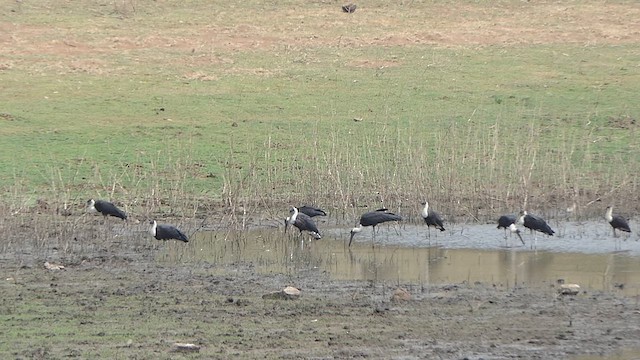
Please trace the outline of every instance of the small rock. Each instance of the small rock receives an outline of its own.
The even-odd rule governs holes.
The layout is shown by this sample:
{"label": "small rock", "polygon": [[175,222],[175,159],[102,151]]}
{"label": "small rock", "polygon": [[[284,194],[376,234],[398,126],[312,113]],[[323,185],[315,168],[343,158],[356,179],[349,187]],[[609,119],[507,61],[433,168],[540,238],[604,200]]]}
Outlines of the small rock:
{"label": "small rock", "polygon": [[289,296],[299,297],[301,293],[301,291],[294,287],[288,286],[283,289],[283,293],[284,293]]}
{"label": "small rock", "polygon": [[576,295],[578,294],[580,290],[580,286],[577,284],[561,284],[559,288],[558,289],[559,294],[562,295]]}
{"label": "small rock", "polygon": [[391,297],[391,301],[398,302],[403,301],[407,301],[411,300],[411,295],[406,289],[402,288],[397,288]]}
{"label": "small rock", "polygon": [[280,291],[263,295],[262,297],[263,299],[286,300],[293,300],[299,298],[301,293],[299,289],[294,287],[288,286]]}
{"label": "small rock", "polygon": [[199,352],[199,351],[201,347],[197,345],[189,343],[174,343],[172,349],[169,351],[174,352]]}
{"label": "small rock", "polygon": [[66,268],[62,265],[54,264],[47,262],[45,262],[44,265],[45,268],[49,270],[60,270]]}

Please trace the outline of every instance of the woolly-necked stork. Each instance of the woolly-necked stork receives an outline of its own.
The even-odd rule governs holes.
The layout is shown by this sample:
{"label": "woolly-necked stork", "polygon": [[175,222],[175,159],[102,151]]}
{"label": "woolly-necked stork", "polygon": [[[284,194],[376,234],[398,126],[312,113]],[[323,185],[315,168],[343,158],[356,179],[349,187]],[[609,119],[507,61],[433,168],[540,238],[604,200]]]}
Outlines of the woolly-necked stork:
{"label": "woolly-necked stork", "polygon": [[317,240],[321,239],[320,233],[315,223],[310,216],[305,213],[301,212],[298,208],[292,207],[290,211],[293,214],[285,219],[285,232],[286,234],[289,225],[296,227],[300,231],[300,235],[304,231],[308,232]]}
{"label": "woolly-necked stork", "polygon": [[497,228],[499,229],[501,228],[505,229],[505,239],[506,237],[506,231],[509,230],[512,234],[515,233],[524,245],[525,243],[520,234],[520,230],[517,228],[515,224],[517,219],[516,216],[512,215],[502,215],[498,220],[498,224]]}
{"label": "woolly-necked stork", "polygon": [[161,224],[157,224],[156,220],[150,220],[150,226],[149,233],[154,236],[156,240],[169,240],[173,239],[181,241],[187,243],[188,239],[186,235],[176,227],[172,225]]}
{"label": "woolly-necked stork", "polygon": [[630,233],[631,231],[627,219],[619,215],[613,213],[613,206],[608,206],[606,209],[605,218],[612,228],[614,237],[617,237],[616,233],[616,229],[621,231]]}
{"label": "woolly-necked stork", "polygon": [[381,223],[392,221],[401,221],[402,217],[393,213],[388,212],[386,208],[382,208],[375,211],[364,213],[360,218],[358,225],[351,230],[350,235],[349,247],[350,247],[353,239],[354,235],[362,230],[362,227],[371,226],[375,234],[375,226]]}
{"label": "woolly-necked stork", "polygon": [[325,216],[327,215],[325,211],[319,208],[307,206],[306,205],[298,208],[299,212],[307,215],[312,218],[318,216]]}
{"label": "woolly-necked stork", "polygon": [[127,214],[112,203],[107,201],[91,199],[87,201],[87,212],[97,212],[101,213],[104,217],[111,216],[119,218],[125,220],[127,219]]}
{"label": "woolly-necked stork", "polygon": [[545,220],[540,217],[534,215],[528,214],[527,210],[521,210],[518,222],[519,224],[523,224],[524,226],[532,231],[537,231],[551,236],[555,233],[546,222]]}
{"label": "woolly-necked stork", "polygon": [[426,201],[421,204],[425,206],[424,207],[421,214],[428,228],[432,226],[441,231],[445,231],[442,219],[438,213],[434,211],[429,207],[429,203]]}

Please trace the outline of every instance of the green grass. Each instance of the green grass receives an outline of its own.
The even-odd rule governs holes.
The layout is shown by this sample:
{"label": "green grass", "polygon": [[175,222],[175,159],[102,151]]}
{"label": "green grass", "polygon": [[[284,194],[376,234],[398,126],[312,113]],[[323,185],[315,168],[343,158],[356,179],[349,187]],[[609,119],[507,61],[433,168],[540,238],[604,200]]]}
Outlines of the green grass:
{"label": "green grass", "polygon": [[[214,4],[195,2],[190,6],[123,3],[84,7],[51,1],[44,16],[35,5],[22,4],[21,24],[35,27],[56,24],[53,31],[38,32],[34,42],[61,44],[60,35],[73,46],[58,45],[64,50],[8,55],[9,69],[0,72],[4,101],[0,111],[8,116],[0,131],[2,188],[21,187],[32,198],[50,195],[52,184],[81,199],[93,195],[134,198],[155,189],[161,192],[178,189],[188,196],[268,204],[324,198],[340,209],[352,203],[371,203],[382,194],[387,205],[429,196],[453,211],[466,212],[455,204],[470,198],[497,198],[521,204],[529,192],[543,197],[554,191],[567,198],[577,187],[598,196],[620,183],[634,183],[638,170],[637,124],[622,129],[619,123],[640,118],[635,102],[640,85],[640,44],[529,44],[473,46],[387,45],[365,42],[363,46],[346,46],[331,37],[349,29],[355,39],[403,31],[402,23],[380,23],[379,10],[394,11],[378,3],[361,16],[372,24],[340,18],[323,34],[321,24],[338,16],[313,3],[299,10],[306,15],[320,10],[320,19],[287,13],[273,24],[250,21],[256,10],[266,19],[281,12],[282,6],[242,3],[248,8],[234,11],[238,20]],[[256,42],[255,46],[219,45],[219,41]],[[304,26],[300,33],[278,33],[295,25]],[[276,38],[269,46],[256,43],[270,34]],[[187,46],[190,37],[200,37],[200,47]],[[254,26],[251,32],[236,34],[244,26]],[[406,22],[418,21],[412,15],[401,14]],[[313,35],[319,39],[301,42],[300,37]],[[202,14],[211,11],[216,22]],[[523,178],[530,177],[525,190]]]}

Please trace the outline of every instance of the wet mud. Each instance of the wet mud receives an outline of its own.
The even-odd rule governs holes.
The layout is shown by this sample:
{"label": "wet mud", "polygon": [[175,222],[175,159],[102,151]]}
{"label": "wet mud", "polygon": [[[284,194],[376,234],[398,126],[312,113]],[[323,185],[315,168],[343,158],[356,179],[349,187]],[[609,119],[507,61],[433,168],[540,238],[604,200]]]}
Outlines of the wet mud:
{"label": "wet mud", "polygon": [[[488,225],[454,226],[450,232],[428,234],[425,228],[410,226],[381,228],[374,236],[364,231],[351,248],[347,247],[344,227],[327,229],[322,240],[284,235],[281,228],[265,227],[250,231],[220,230],[195,234],[189,243],[155,241],[138,225],[105,224],[91,221],[77,224],[70,238],[32,240],[33,230],[23,226],[22,243],[16,240],[4,245],[0,261],[2,268],[2,358],[86,358],[90,357],[129,358],[295,358],[512,359],[593,359],[610,356],[628,360],[640,356],[640,301],[635,237],[616,240],[604,229],[599,239],[585,239],[590,232],[573,238],[568,231],[553,240],[538,238],[536,250],[529,247],[530,235],[525,235],[526,246]],[[271,300],[262,297],[287,286],[299,287],[303,295],[297,300]],[[175,342],[194,343],[201,349],[193,354],[171,352]],[[560,280],[581,285],[578,295],[559,295]],[[588,244],[592,241],[603,251],[573,251],[573,241]],[[44,261],[65,266],[57,271],[44,268]],[[466,246],[457,243],[467,238]],[[102,225],[110,231],[98,231]]]}

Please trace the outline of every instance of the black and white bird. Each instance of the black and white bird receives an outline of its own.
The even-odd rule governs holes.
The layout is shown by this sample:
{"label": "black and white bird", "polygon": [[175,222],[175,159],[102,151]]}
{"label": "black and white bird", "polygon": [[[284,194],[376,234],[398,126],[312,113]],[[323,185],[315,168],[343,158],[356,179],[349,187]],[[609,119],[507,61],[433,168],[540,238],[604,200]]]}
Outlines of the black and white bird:
{"label": "black and white bird", "polygon": [[425,206],[424,207],[421,214],[428,228],[432,226],[441,231],[445,231],[442,219],[438,213],[434,211],[429,207],[429,203],[426,201],[421,204]]}
{"label": "black and white bird", "polygon": [[291,207],[290,211],[291,215],[285,219],[285,232],[286,234],[289,225],[296,227],[300,231],[300,235],[304,231],[306,231],[317,240],[321,239],[321,235],[315,223],[310,216],[300,211],[295,207]]}
{"label": "black and white bird", "polygon": [[616,229],[621,231],[630,233],[631,231],[627,219],[619,215],[613,213],[613,206],[608,206],[606,209],[605,218],[612,228],[614,237],[616,237]]}
{"label": "black and white bird", "polygon": [[382,208],[375,211],[364,213],[360,218],[358,225],[352,229],[350,233],[350,237],[349,246],[351,246],[352,241],[355,234],[360,233],[363,227],[371,226],[375,234],[375,226],[382,223],[392,221],[401,221],[402,217],[393,213],[389,212],[386,208]]}
{"label": "black and white bird", "polygon": [[149,233],[154,236],[156,240],[169,240],[173,239],[185,242],[186,244],[188,241],[188,237],[181,231],[176,227],[172,225],[161,224],[157,224],[156,220],[150,220],[150,226]]}
{"label": "black and white bird", "polygon": [[502,215],[498,220],[498,224],[497,228],[499,229],[501,228],[505,229],[505,239],[506,237],[506,232],[508,229],[511,233],[511,234],[515,233],[521,241],[524,246],[525,243],[520,234],[520,230],[518,229],[516,225],[516,221],[517,219],[515,215]]}
{"label": "black and white bird", "polygon": [[506,231],[510,226],[511,224],[515,224],[518,218],[514,215],[502,215],[498,220],[498,224],[497,228],[500,229],[505,229],[505,234],[506,236]]}
{"label": "black and white bird", "polygon": [[112,203],[107,201],[91,199],[87,201],[87,212],[96,212],[101,213],[104,217],[111,216],[119,218],[125,220],[127,219],[127,214]]}
{"label": "black and white bird", "polygon": [[325,216],[327,215],[325,211],[319,208],[308,206],[303,206],[298,208],[299,212],[307,215],[312,218],[318,216]]}
{"label": "black and white bird", "polygon": [[554,235],[555,231],[551,229],[551,227],[547,224],[545,220],[540,217],[534,215],[528,214],[527,210],[522,210],[517,224],[521,224],[532,231],[536,231],[552,236]]}

